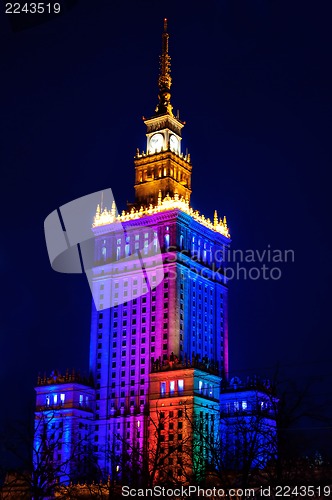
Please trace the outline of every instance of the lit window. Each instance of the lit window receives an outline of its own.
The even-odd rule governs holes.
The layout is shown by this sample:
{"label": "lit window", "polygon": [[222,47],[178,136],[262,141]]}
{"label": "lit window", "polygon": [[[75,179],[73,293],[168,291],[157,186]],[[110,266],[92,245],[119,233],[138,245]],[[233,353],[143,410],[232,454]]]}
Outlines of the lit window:
{"label": "lit window", "polygon": [[157,252],[158,247],[158,243],[157,232],[154,232],[154,236],[153,245],[154,252]]}
{"label": "lit window", "polygon": [[53,401],[56,406],[58,399],[58,395],[56,394],[54,394],[53,397]]}
{"label": "lit window", "polygon": [[178,392],[183,392],[184,388],[184,380],[180,379],[182,380],[178,380]]}
{"label": "lit window", "polygon": [[170,245],[170,236],[171,235],[167,234],[165,236],[165,249],[168,249]]}
{"label": "lit window", "polygon": [[198,385],[199,393],[202,393],[203,383],[202,381],[199,381],[199,387]]}
{"label": "lit window", "polygon": [[175,390],[175,381],[170,381],[170,394],[174,394]]}
{"label": "lit window", "polygon": [[48,394],[46,397],[46,406],[49,406],[50,404],[50,397]]}
{"label": "lit window", "polygon": [[120,247],[117,247],[116,254],[116,260],[119,260],[120,258]]}
{"label": "lit window", "polygon": [[83,405],[83,396],[81,393],[79,396],[79,405]]}
{"label": "lit window", "polygon": [[65,400],[65,395],[63,392],[61,395],[60,393],[60,398],[61,404],[64,404]]}
{"label": "lit window", "polygon": [[242,401],[242,409],[245,410],[247,409],[247,401]]}
{"label": "lit window", "polygon": [[161,397],[164,397],[166,394],[166,382],[161,382],[160,389]]}

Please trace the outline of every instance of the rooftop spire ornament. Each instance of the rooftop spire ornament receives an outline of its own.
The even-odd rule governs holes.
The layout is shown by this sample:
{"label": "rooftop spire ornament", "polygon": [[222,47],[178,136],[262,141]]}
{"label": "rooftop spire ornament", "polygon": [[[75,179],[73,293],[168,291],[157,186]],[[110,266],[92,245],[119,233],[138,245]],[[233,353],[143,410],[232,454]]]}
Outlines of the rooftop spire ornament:
{"label": "rooftop spire ornament", "polygon": [[159,102],[155,110],[157,115],[161,115],[166,114],[174,116],[172,111],[173,107],[170,102],[171,95],[170,90],[171,85],[172,81],[170,74],[171,73],[170,64],[171,59],[168,53],[168,45],[169,35],[167,32],[167,20],[165,17],[164,22],[164,31],[162,35],[162,54],[160,57],[160,73],[158,81],[159,94],[158,95]]}

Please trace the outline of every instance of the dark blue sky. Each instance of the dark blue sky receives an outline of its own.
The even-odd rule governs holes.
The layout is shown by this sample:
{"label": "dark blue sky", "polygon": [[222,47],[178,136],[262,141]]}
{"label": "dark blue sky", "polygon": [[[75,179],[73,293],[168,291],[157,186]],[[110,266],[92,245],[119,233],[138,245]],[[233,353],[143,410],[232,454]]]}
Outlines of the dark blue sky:
{"label": "dark blue sky", "polygon": [[331,148],[331,2],[242,1],[170,2],[134,1],[79,0],[63,4],[63,14],[46,22],[25,27],[22,18],[11,23],[2,13],[0,20],[1,107],[2,243],[0,252],[1,294],[0,383],[5,412],[19,411],[26,416],[34,404],[33,388],[38,372],[72,368],[88,371],[90,308],[90,293],[84,276],[58,274],[51,270],[44,241],[43,220],[57,207],[79,197],[111,186],[120,210],[133,198],[133,157],[137,147],[144,150],[146,142],[142,116],[151,116],[157,103],[157,81],[163,17],[168,16],[173,79],[172,102],[187,124],[183,132],[183,145],[189,149],[193,161],[192,205],[211,218],[214,210],[227,215],[234,248],[264,250],[269,245],[275,249],[294,249],[296,262],[284,265],[280,281],[232,281],[230,285],[230,370],[241,377],[254,373],[273,373],[279,362],[280,372],[301,382],[315,379],[321,399],[330,403],[331,365]]}

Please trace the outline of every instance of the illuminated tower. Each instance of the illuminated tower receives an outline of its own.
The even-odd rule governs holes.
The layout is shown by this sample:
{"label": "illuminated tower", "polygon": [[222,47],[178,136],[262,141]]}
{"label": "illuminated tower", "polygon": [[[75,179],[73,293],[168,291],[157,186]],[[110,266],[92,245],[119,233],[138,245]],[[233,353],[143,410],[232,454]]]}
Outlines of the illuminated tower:
{"label": "illuminated tower", "polygon": [[235,377],[228,384],[228,288],[222,265],[230,243],[226,218],[219,219],[216,210],[211,221],[190,206],[192,164],[189,154],[183,154],[181,146],[184,123],[173,114],[167,24],[165,19],[159,80],[158,104],[152,117],[145,120],[147,143],[146,152],[137,150],[135,158],[135,200],[120,216],[114,202],[109,210],[102,203],[97,208],[92,229],[94,236],[94,264],[89,273],[94,300],[92,310],[90,348],[90,379],[84,381],[75,374],[62,376],[58,372],[38,380],[35,423],[34,462],[37,467],[47,456],[60,483],[91,479],[102,480],[106,484],[151,484],[171,481],[183,483],[205,478],[208,464],[220,470],[229,463],[234,469],[246,459],[239,451],[258,449],[252,467],[263,467],[275,454],[275,414],[276,400],[269,387],[249,380],[245,386]]}
{"label": "illuminated tower", "polygon": [[[137,150],[135,158],[135,201],[123,215],[117,215],[114,205],[111,210],[98,208],[93,227],[95,236],[96,264],[93,270],[94,297],[99,296],[99,303],[93,308],[91,329],[90,366],[96,390],[95,426],[93,440],[100,467],[113,478],[120,477],[128,480],[133,477],[133,472],[142,473],[148,469],[155,479],[176,474],[178,480],[192,468],[199,468],[199,461],[206,462],[202,444],[191,427],[194,421],[204,421],[204,432],[215,434],[219,427],[213,424],[219,413],[220,383],[228,377],[228,330],[227,283],[221,269],[222,257],[230,242],[226,219],[218,219],[216,211],[213,221],[201,215],[190,206],[192,164],[188,154],[184,155],[181,149],[183,122],[173,115],[171,101],[171,83],[167,25],[165,20],[162,41],[158,102],[154,116],[144,120],[147,130],[147,152]],[[190,446],[193,451],[190,458],[180,456]],[[114,306],[104,310],[105,301],[111,302]],[[200,458],[195,464],[195,449]]]}

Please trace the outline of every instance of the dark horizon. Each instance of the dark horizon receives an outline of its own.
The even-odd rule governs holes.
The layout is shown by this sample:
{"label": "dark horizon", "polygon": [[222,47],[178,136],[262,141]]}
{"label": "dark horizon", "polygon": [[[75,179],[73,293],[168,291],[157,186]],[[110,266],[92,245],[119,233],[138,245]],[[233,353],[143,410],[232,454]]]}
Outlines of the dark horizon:
{"label": "dark horizon", "polygon": [[[1,256],[2,293],[1,382],[5,418],[23,414],[25,419],[34,409],[34,387],[39,373],[70,369],[88,373],[91,296],[85,276],[55,273],[50,266],[44,238],[43,220],[56,208],[76,198],[111,187],[120,213],[133,198],[134,169],[133,158],[137,147],[145,150],[146,138],[141,116],[152,116],[157,102],[158,57],[161,51],[162,18],[168,17],[172,66],[172,104],[187,123],[183,131],[183,149],[188,148],[194,166],[191,205],[212,220],[215,208],[220,216],[227,216],[234,250],[294,250],[295,260],[281,265],[281,280],[231,280],[229,296],[229,352],[231,376],[247,377],[255,374],[273,378],[276,372],[300,387],[313,383],[313,405],[323,406],[326,418],[331,418],[330,324],[331,274],[330,198],[331,132],[331,6],[326,2],[311,8],[300,3],[247,2],[209,2],[202,8],[190,2],[168,2],[167,7],[147,1],[112,5],[102,0],[96,6],[85,0],[64,3],[63,13],[42,24],[11,20],[3,14],[0,18],[3,98],[1,131],[3,176],[2,212],[6,223]],[[323,422],[310,431],[329,447],[330,426]]]}

